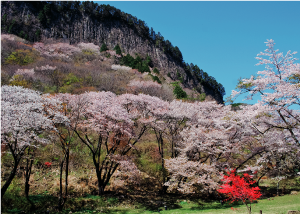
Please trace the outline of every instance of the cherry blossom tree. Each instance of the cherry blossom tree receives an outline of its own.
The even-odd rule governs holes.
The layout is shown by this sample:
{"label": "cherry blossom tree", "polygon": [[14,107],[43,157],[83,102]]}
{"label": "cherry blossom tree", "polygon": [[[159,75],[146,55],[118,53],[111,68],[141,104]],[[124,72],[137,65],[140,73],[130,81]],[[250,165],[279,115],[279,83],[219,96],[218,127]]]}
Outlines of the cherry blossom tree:
{"label": "cherry blossom tree", "polygon": [[265,125],[264,129],[260,129],[257,127],[259,131],[263,133],[268,130],[275,129],[287,130],[289,132],[291,140],[299,146],[299,133],[300,115],[299,111],[300,103],[300,90],[298,78],[300,74],[300,64],[295,62],[294,54],[296,54],[296,52],[291,53],[291,51],[284,55],[273,48],[275,44],[273,40],[268,40],[266,44],[268,48],[263,52],[259,53],[257,58],[260,62],[256,65],[265,65],[265,70],[259,71],[257,76],[252,76],[248,79],[242,79],[237,87],[238,91],[232,91],[232,98],[244,93],[248,93],[247,99],[251,100],[255,94],[259,94],[261,98],[257,104],[257,108],[264,107],[266,111],[275,119],[270,121],[264,120],[263,124]]}
{"label": "cherry blossom tree", "polygon": [[183,193],[206,192],[216,189],[220,180],[218,173],[222,172],[226,166],[228,168],[228,161],[233,153],[234,154],[239,153],[239,145],[235,135],[236,133],[232,124],[226,117],[231,107],[219,105],[214,102],[194,102],[196,103],[191,103],[189,108],[187,108],[191,118],[188,122],[188,125],[180,134],[183,140],[176,146],[179,153],[177,157],[166,160],[166,166],[170,174],[170,179],[164,184],[169,187],[170,192],[175,189]]}
{"label": "cherry blossom tree", "polygon": [[66,43],[48,44],[44,45],[46,44],[39,42],[36,43],[34,43],[33,48],[34,48],[41,53],[40,54],[51,57],[56,57],[69,59],[70,57],[71,56],[77,53],[81,53],[81,49],[72,45],[70,45]]}
{"label": "cherry blossom tree", "polygon": [[[60,187],[59,194],[58,209],[62,212],[63,207],[66,202],[68,194],[68,184],[69,162],[70,147],[72,144],[72,140],[75,135],[75,131],[80,120],[81,113],[85,110],[86,105],[88,105],[88,100],[86,100],[86,96],[81,96],[73,95],[66,93],[67,94],[58,93],[51,98],[59,100],[63,104],[60,106],[49,106],[54,111],[58,111],[69,119],[69,124],[59,123],[52,124],[56,127],[56,132],[55,132],[59,139],[61,150],[62,148],[62,157],[60,161]],[[63,169],[65,167],[65,181],[64,192],[63,189]],[[72,109],[72,111],[69,110]]]}
{"label": "cherry blossom tree", "polygon": [[162,90],[162,85],[156,82],[150,81],[145,81],[133,80],[128,84],[129,90],[129,92],[135,94],[143,93],[146,94],[153,96],[158,96],[162,95],[163,91]]}
{"label": "cherry blossom tree", "polygon": [[92,43],[84,43],[80,42],[82,43],[77,44],[77,48],[78,47],[82,50],[90,51],[94,53],[99,54],[100,52],[100,48],[99,46]]}
{"label": "cherry blossom tree", "polygon": [[34,69],[18,69],[15,73],[15,75],[27,75],[31,77],[34,76],[35,72],[34,73]]}
{"label": "cherry blossom tree", "polygon": [[[150,113],[155,111],[159,112],[160,110],[157,106],[157,100],[161,99],[143,95],[138,96],[130,94],[125,94],[118,97],[111,92],[90,92],[79,95],[73,95],[72,101],[68,107],[68,111],[74,111],[76,116],[78,115],[77,125],[72,127],[81,142],[87,146],[91,152],[93,161],[96,171],[98,181],[99,195],[103,195],[105,187],[108,183],[111,177],[118,168],[122,166],[127,159],[126,155],[131,150],[148,128],[148,124],[152,121]],[[78,111],[75,107],[78,103],[80,97],[85,100],[85,105],[82,111]],[[73,119],[69,118],[71,122]]]}
{"label": "cherry blossom tree", "polygon": [[[262,172],[262,176],[267,173],[279,176],[280,170],[282,174],[294,174],[294,168],[299,167],[299,157],[300,117],[299,109],[300,103],[300,89],[299,85],[300,67],[299,63],[295,63],[296,58],[294,58],[295,52],[288,51],[286,56],[274,49],[275,44],[273,40],[268,40],[266,44],[268,48],[263,52],[259,53],[257,58],[260,62],[256,65],[265,65],[264,71],[258,71],[257,76],[252,76],[248,79],[242,79],[237,86],[238,91],[232,91],[231,98],[234,98],[242,94],[248,94],[247,99],[251,100],[255,94],[260,95],[260,100],[254,105],[245,107],[235,116],[235,121],[240,121],[241,124],[246,122],[254,134],[253,137],[256,146],[251,148],[260,148],[259,155],[254,166],[248,166],[253,168],[254,171],[259,165]],[[253,153],[250,159],[256,155]]]}
{"label": "cherry blossom tree", "polygon": [[46,130],[55,130],[52,123],[61,123],[66,122],[66,118],[58,112],[50,111],[46,107],[50,105],[58,105],[57,101],[47,98],[41,96],[39,92],[21,87],[13,86],[1,86],[1,105],[2,109],[1,114],[1,144],[6,144],[14,159],[14,165],[10,175],[4,185],[2,186],[1,193],[2,198],[13,179],[16,173],[18,166],[24,155],[25,150],[31,146],[35,147],[37,143],[47,143],[47,140],[39,136],[42,133]]}
{"label": "cherry blossom tree", "polygon": [[273,176],[288,175],[293,175],[300,164],[300,159],[299,157],[300,153],[299,146],[295,144],[292,138],[291,138],[289,130],[285,129],[277,129],[269,126],[270,123],[275,124],[281,121],[277,114],[273,114],[274,112],[270,111],[269,106],[261,106],[255,103],[255,105],[243,107],[243,109],[228,116],[231,122],[235,127],[239,136],[240,147],[242,151],[246,151],[248,152],[241,153],[234,167],[240,171],[253,171],[251,172],[259,171],[258,175],[260,175],[257,182],[265,175]]}

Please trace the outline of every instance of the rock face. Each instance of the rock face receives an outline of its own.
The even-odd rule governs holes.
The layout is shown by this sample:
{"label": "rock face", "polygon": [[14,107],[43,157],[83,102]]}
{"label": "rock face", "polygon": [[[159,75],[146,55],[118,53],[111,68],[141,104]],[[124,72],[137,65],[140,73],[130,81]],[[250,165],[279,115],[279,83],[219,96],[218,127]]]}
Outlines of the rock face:
{"label": "rock face", "polygon": [[59,13],[51,14],[51,20],[48,20],[46,24],[41,23],[39,17],[39,10],[34,4],[27,2],[6,2],[4,5],[1,1],[1,13],[6,16],[4,21],[2,17],[2,33],[12,33],[20,36],[20,34],[27,36],[35,41],[40,40],[44,41],[47,39],[57,39],[74,44],[81,42],[87,42],[96,44],[100,46],[105,43],[109,49],[113,49],[118,43],[123,53],[128,53],[134,57],[137,53],[143,57],[149,55],[153,62],[154,66],[158,68],[165,77],[168,75],[175,81],[177,73],[180,73],[183,78],[183,86],[190,89],[197,88],[204,92],[209,100],[215,100],[219,103],[223,103],[223,98],[221,94],[217,93],[209,86],[201,85],[197,79],[191,74],[187,74],[181,65],[163,52],[152,40],[145,39],[139,35],[138,29],[129,27],[121,20],[100,20],[94,19],[85,13],[80,11],[76,14],[71,16]]}

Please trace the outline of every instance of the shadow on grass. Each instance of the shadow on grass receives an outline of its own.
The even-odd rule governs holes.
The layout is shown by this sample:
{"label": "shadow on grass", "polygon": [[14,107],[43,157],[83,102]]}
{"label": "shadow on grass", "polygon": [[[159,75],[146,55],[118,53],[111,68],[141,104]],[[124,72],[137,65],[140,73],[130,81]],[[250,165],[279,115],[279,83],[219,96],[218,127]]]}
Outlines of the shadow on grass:
{"label": "shadow on grass", "polygon": [[[58,198],[48,194],[45,194],[29,196],[29,198],[36,208],[34,211],[30,211],[30,204],[24,196],[13,197],[12,195],[5,195],[2,202],[2,213],[33,213],[38,214],[53,213],[57,213],[66,214],[71,212],[95,213],[93,212],[99,213],[100,210],[105,213],[116,213],[125,214],[132,213],[132,210],[136,209],[137,213],[143,210],[152,212],[156,212],[164,210],[174,210],[179,209],[183,210],[187,209],[196,211],[225,209],[233,207],[234,208],[238,208],[244,205],[240,202],[231,203],[227,202],[221,205],[220,200],[212,197],[210,198],[204,198],[200,196],[189,196],[177,194],[170,194],[159,195],[154,192],[142,193],[137,194],[123,194],[109,193],[103,196],[86,195],[85,197],[70,198],[68,199],[62,212],[57,212],[56,207],[58,202]],[[123,202],[130,205],[132,207],[124,209],[117,207]]]}
{"label": "shadow on grass", "polygon": [[51,195],[45,194],[29,196],[27,200],[27,197],[10,194],[5,194],[1,202],[1,209],[3,213],[33,213],[45,213],[49,208],[50,207],[56,205],[58,201],[57,197],[55,197]]}
{"label": "shadow on grass", "polygon": [[220,209],[235,208],[239,208],[243,206],[246,206],[241,202],[237,202],[231,203],[227,202],[222,205],[220,202],[214,201],[216,202],[212,202],[204,203],[198,202],[198,205],[199,206],[190,208],[192,210],[215,210]]}

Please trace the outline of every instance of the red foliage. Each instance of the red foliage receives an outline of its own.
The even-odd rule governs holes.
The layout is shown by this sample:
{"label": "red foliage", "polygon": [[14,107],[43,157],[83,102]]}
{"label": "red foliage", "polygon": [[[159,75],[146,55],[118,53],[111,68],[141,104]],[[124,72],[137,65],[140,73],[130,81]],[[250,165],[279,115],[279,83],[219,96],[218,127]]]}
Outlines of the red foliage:
{"label": "red foliage", "polygon": [[222,181],[225,182],[218,191],[218,192],[226,195],[231,202],[242,200],[245,204],[247,199],[251,202],[261,197],[261,195],[259,187],[251,187],[251,185],[255,183],[255,181],[251,179],[250,175],[246,173],[241,177],[238,175],[236,175],[235,170],[230,171],[232,172],[228,172],[228,175],[224,175]]}
{"label": "red foliage", "polygon": [[48,167],[50,167],[52,163],[48,162],[43,163]]}

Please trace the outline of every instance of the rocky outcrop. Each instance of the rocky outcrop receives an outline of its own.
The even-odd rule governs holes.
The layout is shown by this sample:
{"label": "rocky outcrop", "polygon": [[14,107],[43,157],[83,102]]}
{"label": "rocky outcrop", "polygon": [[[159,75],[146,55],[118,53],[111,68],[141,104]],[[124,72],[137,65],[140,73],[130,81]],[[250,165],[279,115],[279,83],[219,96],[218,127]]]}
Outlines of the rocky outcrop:
{"label": "rocky outcrop", "polygon": [[92,18],[84,12],[80,12],[76,14],[69,15],[57,13],[51,14],[51,20],[47,20],[46,24],[41,23],[39,18],[39,10],[31,2],[7,2],[1,6],[1,14],[5,16],[5,20],[2,19],[2,32],[11,33],[18,35],[22,34],[25,37],[34,38],[34,40],[60,39],[71,44],[75,44],[81,42],[91,42],[100,46],[105,43],[109,49],[113,49],[118,43],[121,48],[122,52],[131,54],[133,57],[137,53],[142,56],[150,55],[155,67],[157,67],[164,76],[169,75],[174,81],[178,72],[183,78],[183,86],[189,88],[201,88],[201,91],[219,103],[223,103],[223,97],[208,86],[204,86],[199,83],[196,78],[191,75],[186,73],[180,64],[167,55],[151,41],[140,36],[137,29],[128,27],[128,25],[120,20],[104,20],[100,21]]}

